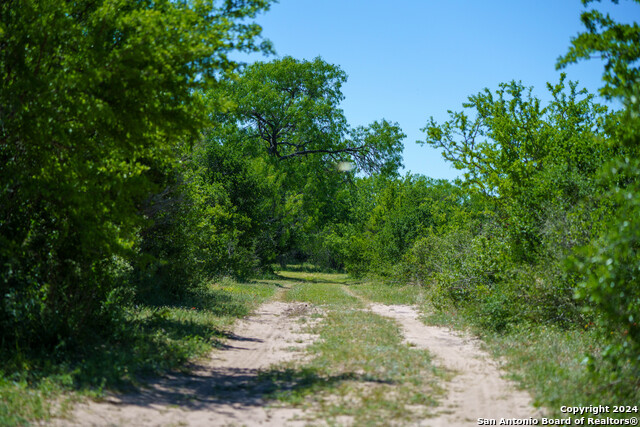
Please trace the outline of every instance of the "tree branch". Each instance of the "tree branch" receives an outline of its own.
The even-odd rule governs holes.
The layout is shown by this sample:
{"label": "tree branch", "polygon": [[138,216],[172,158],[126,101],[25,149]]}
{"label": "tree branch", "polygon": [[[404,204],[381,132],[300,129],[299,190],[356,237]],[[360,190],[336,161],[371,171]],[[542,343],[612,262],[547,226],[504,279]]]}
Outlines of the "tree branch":
{"label": "tree branch", "polygon": [[343,153],[357,153],[361,150],[367,146],[363,145],[358,147],[353,147],[336,150],[321,149],[309,150],[297,151],[293,153],[286,155],[282,156],[278,156],[278,160],[284,160],[290,158],[312,154],[322,153],[331,155]]}

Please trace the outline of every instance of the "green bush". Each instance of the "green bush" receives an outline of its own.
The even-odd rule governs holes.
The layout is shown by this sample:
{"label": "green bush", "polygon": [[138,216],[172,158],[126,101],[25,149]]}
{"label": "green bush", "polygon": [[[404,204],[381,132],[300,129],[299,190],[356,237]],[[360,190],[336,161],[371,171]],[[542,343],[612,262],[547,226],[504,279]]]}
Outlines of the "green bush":
{"label": "green bush", "polygon": [[100,314],[107,312],[114,290],[125,285],[119,271],[121,260],[131,260],[143,221],[139,208],[151,192],[158,191],[155,173],[174,161],[174,147],[187,136],[197,133],[207,113],[197,91],[216,82],[222,74],[232,71],[235,65],[226,56],[233,49],[255,50],[259,27],[241,20],[267,7],[267,1],[219,2],[73,1],[44,0],[0,2],[0,73],[1,87],[0,183],[0,346],[53,346],[80,337],[84,332],[99,333],[110,331]]}
{"label": "green bush", "polygon": [[640,216],[640,186],[638,178],[640,174],[639,150],[640,146],[640,74],[638,41],[640,37],[640,28],[636,21],[631,24],[615,22],[610,15],[593,8],[583,11],[581,18],[586,30],[571,40],[571,47],[565,56],[559,59],[557,65],[560,69],[568,64],[595,57],[608,57],[603,74],[604,86],[599,90],[604,97],[621,101],[623,109],[607,121],[607,129],[611,137],[611,161],[601,169],[601,181],[613,209],[604,219],[601,233],[577,254],[572,266],[573,271],[582,276],[577,288],[576,296],[581,299],[599,322],[607,346],[604,352],[605,358],[615,369],[601,369],[601,373],[608,380],[618,381],[621,367],[630,366],[636,377],[640,371],[640,328],[638,319],[640,311],[640,289],[638,283],[640,236],[640,226],[637,220]]}
{"label": "green bush", "polygon": [[438,307],[455,307],[461,309],[482,326],[494,330],[501,330],[519,322],[550,323],[568,326],[584,320],[579,306],[573,297],[575,278],[566,275],[559,260],[539,261],[535,264],[527,264],[512,260],[508,238],[494,225],[487,225],[482,233],[474,236],[470,231],[452,230],[445,234],[430,233],[417,241],[405,257],[398,270],[398,279],[419,284],[427,288],[432,302]]}

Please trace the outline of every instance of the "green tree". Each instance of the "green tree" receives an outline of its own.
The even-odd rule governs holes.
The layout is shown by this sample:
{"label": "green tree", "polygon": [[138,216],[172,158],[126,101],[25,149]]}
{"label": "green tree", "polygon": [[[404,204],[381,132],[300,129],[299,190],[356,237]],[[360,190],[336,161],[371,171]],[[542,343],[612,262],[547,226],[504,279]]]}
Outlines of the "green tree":
{"label": "green tree", "polygon": [[[638,89],[637,85],[640,80],[640,70],[637,66],[637,62],[640,57],[640,27],[636,21],[631,24],[624,24],[614,21],[609,14],[604,14],[596,9],[582,11],[581,18],[586,31],[571,39],[571,46],[566,54],[558,59],[556,67],[560,69],[578,61],[599,58],[605,60],[603,79],[605,84],[601,89],[601,94],[608,99],[616,98],[629,101],[632,96],[638,96]],[[582,0],[584,7],[595,1],[593,0]],[[639,4],[639,0],[631,0]],[[613,0],[616,5],[619,0]]]}
{"label": "green tree", "polygon": [[375,122],[366,127],[350,128],[339,105],[343,98],[341,87],[346,80],[346,75],[339,67],[327,63],[319,58],[307,61],[287,57],[267,63],[258,62],[246,67],[239,79],[228,83],[223,94],[237,104],[232,116],[246,133],[246,143],[260,144],[269,155],[279,160],[286,160],[313,155],[322,156],[326,162],[353,162],[363,171],[369,173],[376,172],[395,173],[401,164],[402,140],[405,136],[397,125],[385,121]]}
{"label": "green tree", "polygon": [[594,196],[596,189],[590,183],[609,152],[603,127],[606,108],[594,102],[593,95],[577,89],[577,83],[570,82],[567,89],[564,74],[557,85],[547,85],[553,100],[546,106],[519,82],[503,83],[495,93],[487,89],[471,97],[463,106],[472,112],[449,112],[451,119],[440,125],[432,118],[423,130],[426,134],[425,143],[443,150],[443,156],[464,172],[466,187],[483,194],[495,204],[500,221],[511,237],[516,259],[527,260],[536,255],[542,238],[541,232],[549,210],[570,209],[587,195]]}
{"label": "green tree", "polygon": [[138,213],[143,201],[162,179],[156,175],[175,159],[174,145],[196,133],[207,116],[197,90],[211,87],[225,74],[233,71],[236,65],[227,55],[234,50],[251,51],[269,47],[256,43],[261,27],[243,20],[268,7],[268,0],[186,1],[151,1],[101,0],[97,1],[11,0],[0,3],[0,232],[1,342],[11,346],[11,342],[55,344],[64,337],[75,336],[104,320],[105,309],[114,302],[119,266],[125,264],[137,242],[142,216]]}
{"label": "green tree", "polygon": [[[344,194],[351,184],[354,174],[339,171],[335,164],[318,155],[299,156],[281,161],[250,143],[246,132],[232,120],[219,127],[214,121],[211,128],[207,130],[203,144],[205,151],[222,153],[243,164],[243,168],[220,168],[217,162],[206,163],[203,167],[203,173],[209,181],[221,183],[235,181],[233,193],[239,195],[230,199],[237,213],[252,217],[260,236],[256,243],[257,255],[263,268],[270,262],[304,261],[312,250],[308,247],[312,235],[328,223],[334,221],[344,213]],[[257,189],[244,182],[243,173],[262,182]],[[236,176],[237,171],[245,171]]]}
{"label": "green tree", "polygon": [[[576,270],[584,276],[577,289],[577,296],[587,303],[602,324],[608,345],[604,354],[619,367],[630,362],[635,369],[636,378],[640,367],[640,257],[640,224],[637,220],[640,216],[640,95],[640,28],[637,22],[630,24],[617,23],[609,16],[594,9],[583,12],[582,17],[586,30],[571,41],[571,46],[567,54],[558,60],[557,67],[562,68],[570,64],[597,55],[606,60],[603,77],[605,84],[601,92],[606,98],[620,100],[625,108],[607,123],[611,138],[612,151],[616,154],[602,170],[602,181],[616,210],[608,219],[605,230],[599,238],[592,241],[575,260]],[[591,0],[583,0],[583,5],[588,5]],[[618,370],[613,375],[620,375]]]}
{"label": "green tree", "polygon": [[460,204],[460,194],[454,185],[444,180],[433,180],[423,176],[409,174],[402,178],[396,178],[380,175],[356,179],[354,185],[346,195],[346,210],[342,216],[325,225],[315,241],[315,252],[319,254],[322,261],[329,266],[344,268],[351,274],[359,275],[374,273],[383,276],[389,276],[415,241],[431,230],[441,231],[452,219],[453,213]]}
{"label": "green tree", "polygon": [[255,167],[254,162],[259,159],[246,158],[239,152],[221,144],[207,135],[201,140],[186,149],[180,164],[171,171],[164,190],[149,197],[143,207],[144,215],[153,220],[140,231],[141,239],[140,245],[141,259],[134,273],[138,287],[138,295],[141,300],[158,302],[167,298],[174,302],[185,296],[211,278],[224,276],[242,278],[253,275],[275,260],[274,245],[269,238],[272,221],[271,202],[278,187],[264,177],[260,169]]}
{"label": "green tree", "polygon": [[209,92],[207,97],[214,103],[225,102],[229,107],[229,111],[211,115],[210,138],[217,144],[238,152],[261,173],[271,189],[278,188],[269,198],[271,217],[262,225],[264,241],[275,248],[276,257],[280,262],[299,261],[312,257],[318,248],[318,236],[328,224],[341,221],[348,213],[348,195],[357,172],[376,173],[394,176],[401,165],[402,140],[405,136],[397,125],[384,120],[373,123],[366,127],[350,128],[339,105],[343,98],[341,87],[347,77],[339,67],[329,64],[318,58],[312,61],[304,61],[287,57],[267,63],[259,62],[246,67],[237,78],[227,79],[220,88]]}

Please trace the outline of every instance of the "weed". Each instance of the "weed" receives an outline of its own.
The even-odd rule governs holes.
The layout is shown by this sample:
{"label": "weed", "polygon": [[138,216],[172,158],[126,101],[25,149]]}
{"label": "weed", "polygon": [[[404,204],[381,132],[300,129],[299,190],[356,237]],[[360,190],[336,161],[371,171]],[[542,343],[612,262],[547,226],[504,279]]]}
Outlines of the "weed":
{"label": "weed", "polygon": [[[587,354],[600,354],[604,347],[600,332],[590,324],[580,328],[567,329],[552,325],[523,323],[499,332],[485,326],[466,312],[450,308],[445,311],[435,311],[428,305],[423,305],[423,311],[432,312],[426,319],[428,323],[448,326],[457,329],[470,330],[477,335],[481,336],[486,347],[492,355],[505,362],[504,366],[512,378],[519,383],[533,395],[535,406],[545,406],[553,416],[566,417],[559,409],[564,405],[574,406],[605,405],[627,405],[636,406],[640,399],[640,383],[632,373],[630,364],[618,370],[616,379],[608,378],[606,371],[593,369]],[[615,418],[616,414],[603,414]]]}
{"label": "weed", "polygon": [[[547,407],[557,416],[561,416],[560,409],[562,405],[578,406],[601,405],[624,405],[637,406],[640,401],[640,384],[637,378],[632,375],[631,365],[621,367],[616,380],[607,379],[603,372],[590,369],[587,354],[599,354],[603,343],[597,330],[574,329],[569,330],[547,325],[523,325],[504,334],[490,333],[483,338],[495,356],[500,357],[507,361],[506,368],[534,395],[537,402]],[[602,414],[613,418],[630,415],[612,413]]]}

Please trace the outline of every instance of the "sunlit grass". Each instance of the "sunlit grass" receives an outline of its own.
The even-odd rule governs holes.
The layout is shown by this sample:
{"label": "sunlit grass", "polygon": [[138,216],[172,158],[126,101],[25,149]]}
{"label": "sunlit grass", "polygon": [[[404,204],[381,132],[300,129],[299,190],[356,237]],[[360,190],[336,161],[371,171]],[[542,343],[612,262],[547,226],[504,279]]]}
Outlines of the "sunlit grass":
{"label": "sunlit grass", "polygon": [[424,292],[421,287],[414,285],[395,285],[373,282],[349,285],[349,289],[359,295],[371,301],[386,304],[396,304],[416,305],[424,303]]}
{"label": "sunlit grass", "polygon": [[185,295],[177,301],[159,294],[153,304],[141,304],[127,308],[123,320],[113,332],[108,341],[87,341],[82,346],[50,354],[23,354],[19,351],[2,356],[3,364],[0,373],[0,426],[26,425],[33,421],[44,420],[64,414],[69,402],[82,396],[98,396],[108,389],[124,389],[143,384],[146,376],[184,367],[186,362],[205,355],[220,344],[236,319],[247,315],[262,302],[273,296],[278,287],[268,283],[237,283],[228,279],[218,283],[211,283]]}
{"label": "sunlit grass", "polygon": [[320,305],[347,306],[352,309],[362,307],[361,302],[355,297],[344,292],[342,285],[335,283],[300,283],[287,292],[284,297],[286,301],[290,301],[305,302]]}
{"label": "sunlit grass", "polygon": [[[640,379],[625,371],[624,367],[619,371],[617,380],[607,379],[604,373],[599,374],[591,370],[586,362],[586,354],[592,354],[602,348],[602,343],[596,330],[582,329],[564,330],[556,327],[545,325],[523,325],[503,334],[490,334],[483,337],[492,353],[506,361],[506,367],[513,377],[531,391],[538,404],[544,405],[557,416],[561,416],[560,409],[562,405],[578,406],[601,405],[625,405],[638,406],[640,401]],[[631,415],[612,413],[600,414],[614,418],[627,418]]]}
{"label": "sunlit grass", "polygon": [[341,424],[342,417],[347,417],[356,425],[389,425],[390,420],[407,422],[428,417],[430,409],[436,404],[434,397],[440,392],[437,386],[438,372],[431,363],[431,358],[426,351],[412,348],[403,342],[402,335],[396,323],[366,310],[362,302],[345,290],[345,286],[331,281],[332,275],[322,275],[322,281],[313,282],[305,281],[294,285],[285,295],[285,300],[305,302],[321,306],[325,317],[310,330],[319,337],[307,350],[311,359],[302,363],[289,363],[265,373],[275,386],[272,392],[275,397],[288,404],[306,407],[329,424]]}

